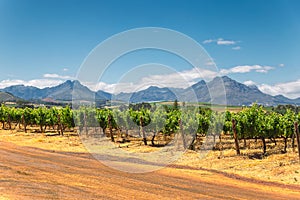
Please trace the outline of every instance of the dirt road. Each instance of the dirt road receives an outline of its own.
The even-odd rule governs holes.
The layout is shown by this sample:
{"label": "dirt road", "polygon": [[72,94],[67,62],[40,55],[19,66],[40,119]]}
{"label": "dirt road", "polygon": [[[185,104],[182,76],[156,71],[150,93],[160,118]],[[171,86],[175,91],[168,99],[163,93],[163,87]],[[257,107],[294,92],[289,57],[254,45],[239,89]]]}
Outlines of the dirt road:
{"label": "dirt road", "polygon": [[0,142],[0,199],[265,199],[300,199],[300,187],[275,184],[267,184],[251,182],[226,176],[218,173],[202,170],[168,167],[158,171],[144,174],[129,174],[113,170],[103,165],[86,153],[72,153],[48,151],[36,148],[19,146],[11,143],[4,142]]}

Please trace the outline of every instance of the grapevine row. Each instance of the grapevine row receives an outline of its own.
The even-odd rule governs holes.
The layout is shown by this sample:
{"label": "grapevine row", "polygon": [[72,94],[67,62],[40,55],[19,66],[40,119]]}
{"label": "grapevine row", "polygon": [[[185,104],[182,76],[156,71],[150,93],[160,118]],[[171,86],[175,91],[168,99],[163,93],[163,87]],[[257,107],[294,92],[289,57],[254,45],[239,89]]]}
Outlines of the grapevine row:
{"label": "grapevine row", "polygon": [[[287,152],[288,140],[291,139],[293,148],[295,147],[296,132],[300,119],[300,114],[288,109],[286,112],[282,113],[271,111],[265,111],[262,107],[255,104],[236,113],[227,111],[225,112],[217,112],[210,109],[190,107],[168,106],[161,106],[142,104],[142,106],[132,106],[128,108],[108,109],[109,108],[97,109],[90,107],[81,107],[73,111],[70,107],[59,108],[55,107],[48,108],[44,107],[34,108],[14,108],[1,105],[0,110],[0,121],[2,129],[11,129],[22,128],[26,133],[28,125],[39,127],[39,131],[43,133],[47,130],[56,130],[61,136],[66,129],[78,129],[80,133],[86,132],[88,135],[88,127],[101,127],[103,133],[109,132],[108,134],[113,142],[115,141],[115,134],[116,130],[121,131],[127,138],[130,130],[137,129],[139,136],[143,138],[144,145],[148,145],[150,132],[152,135],[150,141],[154,146],[155,137],[160,133],[167,137],[179,131],[182,135],[189,135],[193,137],[192,144],[188,147],[194,149],[193,145],[198,136],[212,136],[214,142],[221,133],[229,135],[243,141],[245,147],[248,139],[261,140],[263,145],[263,153],[267,152],[266,139],[273,141],[276,145],[277,140],[281,138],[284,142],[283,152]],[[297,121],[297,127],[294,125]]]}

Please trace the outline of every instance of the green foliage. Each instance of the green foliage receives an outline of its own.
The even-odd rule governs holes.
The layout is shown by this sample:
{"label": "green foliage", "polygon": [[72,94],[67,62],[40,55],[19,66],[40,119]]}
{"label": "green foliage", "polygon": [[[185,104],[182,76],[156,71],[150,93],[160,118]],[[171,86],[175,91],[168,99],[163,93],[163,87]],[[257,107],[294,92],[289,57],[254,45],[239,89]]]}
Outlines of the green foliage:
{"label": "green foliage", "polygon": [[152,112],[150,112],[151,123],[147,126],[147,130],[155,132],[155,133],[162,132],[166,123],[167,114],[163,108],[162,107],[158,107]]}
{"label": "green foliage", "polygon": [[173,104],[173,108],[174,110],[178,110],[179,108],[178,100],[176,98]]}
{"label": "green foliage", "polygon": [[148,125],[149,123],[150,125],[151,119],[150,114],[150,110],[142,108],[140,110],[136,110],[130,109],[129,112],[131,119],[136,125],[144,127]]}
{"label": "green foliage", "polygon": [[112,128],[117,128],[117,124],[113,116],[113,111],[105,108],[106,109],[97,109],[96,112],[96,117],[100,126],[103,130],[107,128],[108,128],[109,124],[109,118],[110,120],[110,121]]}
{"label": "green foliage", "polygon": [[58,124],[58,117],[60,115],[61,123],[64,127],[71,128],[76,126],[73,119],[73,112],[70,107],[66,107],[58,109],[54,107],[50,108],[43,107],[35,108],[28,108],[30,107],[20,108],[8,107],[4,105],[1,105],[0,110],[0,120],[3,124],[3,129],[5,124],[8,124],[11,129],[11,123],[18,123],[18,124],[22,123],[26,132],[26,128],[28,124],[40,126],[40,131],[44,133],[46,126],[53,127]]}
{"label": "green foliage", "polygon": [[296,107],[278,107],[285,112],[280,112],[276,110],[266,112],[261,105],[254,104],[252,107],[246,108],[236,113],[227,111],[218,113],[209,109],[200,107],[184,106],[179,109],[178,102],[175,101],[173,106],[163,106],[151,105],[146,103],[129,105],[131,106],[112,110],[107,108],[97,109],[90,107],[81,107],[76,110],[72,110],[69,106],[48,108],[44,107],[34,108],[18,108],[8,107],[2,104],[0,107],[0,121],[2,124],[2,128],[9,129],[16,128],[16,124],[23,124],[24,130],[29,125],[36,125],[40,127],[41,132],[44,132],[46,127],[59,127],[63,130],[66,128],[73,128],[76,124],[81,131],[83,127],[101,127],[104,131],[106,128],[123,129],[130,130],[138,127],[145,136],[145,131],[156,133],[161,132],[166,135],[170,135],[180,130],[186,135],[189,134],[194,136],[197,133],[204,136],[208,134],[217,135],[223,131],[225,134],[232,133],[232,120],[236,120],[236,130],[239,139],[255,139],[260,138],[264,140],[266,138],[284,138],[286,143],[288,138],[292,138],[294,133],[294,124],[296,120],[300,125],[300,113],[297,113]]}
{"label": "green foliage", "polygon": [[130,104],[129,107],[129,109],[131,109],[135,111],[138,111],[142,109],[151,110],[151,104],[143,102],[143,103],[134,104]]}
{"label": "green foliage", "polygon": [[3,124],[3,128],[4,127],[4,123],[6,122],[8,118],[7,119],[8,115],[8,107],[7,107],[3,104],[1,104],[0,111],[0,120]]}
{"label": "green foliage", "polygon": [[279,121],[278,128],[282,136],[286,138],[291,137],[294,132],[294,123],[296,119],[295,113],[288,109],[286,113],[279,118]]}
{"label": "green foliage", "polygon": [[198,121],[198,128],[197,132],[201,134],[202,135],[207,135],[211,121],[210,120],[210,116],[211,112],[207,112],[205,113],[201,113],[203,114],[198,113],[196,114]]}
{"label": "green foliage", "polygon": [[[75,126],[74,118],[73,113],[69,106],[67,106],[63,108],[58,110],[58,114],[60,115],[60,119],[63,126],[64,127],[70,128]],[[95,124],[96,119],[95,117],[95,113],[96,112],[92,113],[92,116],[94,116],[90,118],[95,120],[93,121],[91,122]]]}
{"label": "green foliage", "polygon": [[44,107],[39,107],[38,109],[34,109],[33,111],[33,115],[35,120],[35,123],[40,126],[40,131],[43,132],[44,132],[43,126],[46,124],[47,118],[46,118],[48,110]]}
{"label": "green foliage", "polygon": [[168,134],[176,132],[179,128],[179,120],[181,117],[181,112],[178,110],[170,110],[170,111],[166,113],[166,121],[165,126],[163,132],[166,134]]}
{"label": "green foliage", "polygon": [[224,122],[223,130],[225,134],[232,131],[232,113],[228,111],[225,111]]}

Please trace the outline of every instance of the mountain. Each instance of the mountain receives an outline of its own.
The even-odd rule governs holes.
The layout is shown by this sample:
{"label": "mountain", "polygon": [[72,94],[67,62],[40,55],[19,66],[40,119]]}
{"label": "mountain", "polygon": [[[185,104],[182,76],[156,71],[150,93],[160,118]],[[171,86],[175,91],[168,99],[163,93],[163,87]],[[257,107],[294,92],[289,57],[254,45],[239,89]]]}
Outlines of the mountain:
{"label": "mountain", "polygon": [[221,77],[217,77],[207,83],[202,80],[191,86],[185,89],[171,88],[168,91],[168,88],[160,88],[151,86],[148,89],[133,93],[121,93],[113,97],[118,100],[133,102],[161,101],[172,101],[176,99],[180,101],[193,102],[206,102],[239,106],[244,105],[250,105],[255,102],[262,105],[271,106],[281,104],[295,104],[300,105],[300,98],[296,99],[290,99],[281,95],[276,96],[272,96],[264,93],[259,90],[257,86],[253,85],[249,86],[238,82],[226,76]]}
{"label": "mountain", "polygon": [[177,99],[175,94],[173,93],[171,88],[161,88],[154,86],[150,86],[150,87],[144,90],[132,93],[120,93],[120,94],[115,96],[114,99],[119,100],[126,102],[130,102],[134,103],[141,102],[145,102],[164,101],[173,101],[176,99]]}
{"label": "mountain", "polygon": [[152,86],[144,90],[134,93],[133,94],[131,97],[131,102],[140,102],[141,97],[145,102],[158,101],[174,101],[176,98],[175,94],[168,88],[161,88],[154,86]]}
{"label": "mountain", "polygon": [[[228,77],[222,77],[223,79],[226,90],[227,102],[231,105],[248,105],[254,102],[257,102],[258,104],[267,105],[289,104],[293,104],[300,105],[300,98],[296,99],[290,99],[282,95],[278,95],[274,96],[266,94],[260,91],[255,85],[249,86],[247,86],[234,80],[233,80]],[[232,85],[233,82],[237,87],[238,88],[234,88]]]}
{"label": "mountain", "polygon": [[274,98],[274,102],[277,104],[282,104],[284,101],[284,104],[293,104],[297,103],[297,101],[290,99],[282,95],[277,95],[272,98]]}
{"label": "mountain", "polygon": [[14,95],[11,94],[6,92],[1,92],[0,90],[0,102],[1,102],[14,101],[12,102],[23,100],[19,98],[14,96]]}
{"label": "mountain", "polygon": [[44,97],[43,90],[32,86],[16,85],[14,86],[10,86],[3,89],[2,90],[3,92],[7,92],[12,94],[17,97],[27,100],[34,99],[40,99]]}
{"label": "mountain", "polygon": [[300,97],[293,100],[297,105],[300,105]]}
{"label": "mountain", "polygon": [[262,93],[256,86],[247,86],[232,79],[226,76],[222,76],[224,77],[218,77],[214,79],[210,82],[208,83],[209,87],[212,91],[216,90],[216,88],[221,87],[220,82],[220,78],[224,85],[225,91],[227,104],[230,105],[249,105],[253,103],[253,102],[257,102],[258,104],[269,105],[275,105],[274,98],[273,96]]}
{"label": "mountain", "polygon": [[203,80],[200,81],[190,87],[187,88],[183,90],[179,96],[179,101],[194,102],[209,102],[210,100],[209,91],[206,82]]}
{"label": "mountain", "polygon": [[226,76],[222,77],[217,77],[208,82],[202,80],[191,86],[185,89],[175,88],[160,88],[155,86],[151,86],[147,89],[131,93],[122,93],[115,95],[99,90],[100,91],[94,92],[85,86],[84,86],[78,81],[71,81],[69,80],[55,87],[49,87],[42,89],[30,86],[19,85],[7,87],[8,88],[1,89],[3,98],[4,98],[5,94],[11,94],[16,97],[28,100],[42,100],[50,102],[61,101],[70,101],[74,100],[85,101],[92,101],[96,100],[97,103],[103,103],[109,100],[115,100],[134,103],[141,102],[168,101],[174,101],[176,98],[178,101],[193,102],[203,102],[233,105],[249,105],[256,101],[259,104],[267,105],[290,104],[295,104],[300,105],[300,98],[294,99],[290,99],[281,95],[273,96],[263,93],[255,85],[248,86],[238,82]]}
{"label": "mountain", "polygon": [[83,86],[78,80],[72,81],[69,80],[57,86],[49,88],[46,88],[45,93],[46,97],[49,97],[56,100],[70,101],[75,100],[90,100],[92,101],[95,97],[95,93],[85,86]]}
{"label": "mountain", "polygon": [[2,91],[11,93],[20,98],[27,100],[41,100],[45,99],[49,101],[49,99],[51,100],[64,101],[72,101],[72,98],[76,100],[81,100],[92,101],[96,98],[102,99],[104,95],[105,96],[109,96],[110,94],[103,92],[103,94],[100,92],[95,93],[85,86],[84,86],[78,81],[71,81],[69,80],[57,86],[40,89],[35,87],[29,86],[20,85],[12,86],[2,89]]}
{"label": "mountain", "polygon": [[112,98],[112,94],[110,94],[110,93],[99,90],[99,91],[96,92],[96,99],[111,100]]}
{"label": "mountain", "polygon": [[[201,81],[190,87],[185,90],[188,91],[194,91],[196,95],[199,102],[213,102],[211,103],[218,102],[219,104],[223,104],[221,102],[225,101],[224,104],[231,105],[250,105],[255,102],[259,104],[270,106],[281,104],[296,104],[300,105],[300,98],[293,100],[283,96],[284,95],[272,96],[264,93],[259,90],[257,86],[253,85],[248,86],[244,84],[238,82],[226,76],[221,77],[216,77],[211,81],[207,83]],[[189,97],[188,92],[183,95]],[[214,96],[214,100],[210,99]],[[225,95],[223,94],[225,90]],[[226,98],[223,97],[226,96]]]}

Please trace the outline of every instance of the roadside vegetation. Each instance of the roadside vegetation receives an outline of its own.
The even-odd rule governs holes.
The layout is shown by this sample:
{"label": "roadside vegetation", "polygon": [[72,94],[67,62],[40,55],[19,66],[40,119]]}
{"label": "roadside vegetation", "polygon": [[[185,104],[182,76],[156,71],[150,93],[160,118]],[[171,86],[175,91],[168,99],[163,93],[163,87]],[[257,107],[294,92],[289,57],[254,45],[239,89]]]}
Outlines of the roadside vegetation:
{"label": "roadside vegetation", "polygon": [[[83,138],[105,136],[117,146],[127,151],[145,153],[158,150],[171,142],[178,133],[183,144],[187,150],[184,156],[177,163],[177,165],[203,168],[237,174],[248,177],[287,183],[299,184],[300,179],[297,131],[299,127],[299,113],[297,107],[289,106],[281,106],[266,109],[256,104],[250,107],[244,107],[239,110],[220,112],[203,106],[197,107],[174,102],[167,104],[134,104],[127,107],[107,108],[98,109],[89,107],[81,107],[75,110],[68,107],[13,108],[2,105],[0,109],[0,140],[13,142],[21,145],[38,147],[50,150],[74,152],[86,152],[81,140]],[[199,154],[205,142],[212,142],[212,151],[199,161]],[[193,138],[185,143],[185,138]]]}

